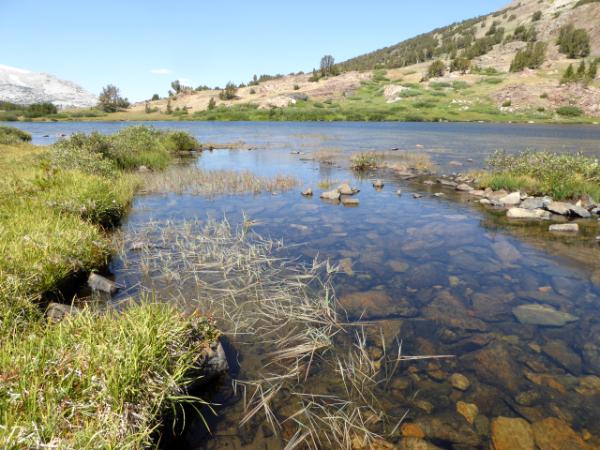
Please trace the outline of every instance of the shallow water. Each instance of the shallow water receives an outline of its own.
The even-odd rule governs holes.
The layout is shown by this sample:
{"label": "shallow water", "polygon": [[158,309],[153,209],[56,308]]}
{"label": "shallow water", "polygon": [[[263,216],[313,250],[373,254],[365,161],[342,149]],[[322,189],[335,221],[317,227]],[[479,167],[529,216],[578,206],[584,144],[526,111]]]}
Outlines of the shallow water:
{"label": "shallow water", "polygon": [[[318,181],[347,181],[359,189],[360,206],[351,208],[299,196],[299,188],[288,193],[210,197],[184,195],[138,196],[124,228],[125,237],[152,221],[226,218],[234,225],[241,223],[244,213],[257,222],[253,231],[288,243],[287,256],[309,263],[315,256],[352,268],[334,278],[338,298],[356,292],[385,291],[393,301],[389,311],[379,311],[368,318],[393,330],[404,343],[403,353],[418,355],[433,354],[456,355],[452,359],[408,365],[399,372],[387,399],[389,410],[409,408],[408,420],[437,420],[463,436],[473,433],[476,441],[437,436],[434,440],[440,445],[489,446],[489,421],[498,416],[523,417],[532,422],[545,417],[560,417],[578,432],[588,431],[596,439],[600,438],[600,380],[588,376],[600,376],[600,249],[594,237],[600,233],[597,222],[582,222],[583,230],[577,237],[549,236],[546,225],[509,223],[502,215],[479,206],[466,196],[406,181],[390,173],[371,174],[362,180],[343,167],[304,160],[290,151],[310,152],[325,148],[345,151],[399,149],[428,152],[443,171],[459,171],[482,165],[486,156],[495,149],[522,150],[528,148],[561,151],[579,151],[600,156],[600,128],[471,124],[339,124],[161,123],[156,126],[184,128],[206,142],[242,142],[257,149],[205,151],[196,163],[202,168],[248,170],[261,175],[292,174],[318,193]],[[180,444],[192,448],[279,448],[280,444],[264,427],[238,431],[239,407],[234,397],[222,397],[221,418],[213,423],[213,438],[203,442],[194,431]],[[523,304],[548,305],[579,319],[563,326],[545,327],[519,323],[512,309]],[[44,142],[42,135],[97,130],[109,132],[127,124],[61,123],[57,124],[20,124],[34,135],[35,142]],[[111,266],[117,281],[129,287],[121,296],[132,294],[139,277],[126,271],[118,258]],[[480,415],[472,427],[456,411],[456,401],[477,404]],[[456,371],[468,377],[472,386],[465,392],[451,388],[449,376]],[[378,192],[371,185],[374,176],[383,178],[386,186]],[[252,366],[253,351],[240,356]],[[442,199],[431,195],[440,191],[446,192]]]}

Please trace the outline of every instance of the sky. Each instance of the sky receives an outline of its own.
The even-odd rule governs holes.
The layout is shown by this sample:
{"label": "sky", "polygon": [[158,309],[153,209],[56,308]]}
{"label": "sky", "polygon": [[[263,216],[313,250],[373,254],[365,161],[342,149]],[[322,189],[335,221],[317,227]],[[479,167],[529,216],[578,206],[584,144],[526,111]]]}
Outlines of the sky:
{"label": "sky", "polygon": [[358,1],[354,0],[254,1],[226,1],[181,0],[175,1],[131,0],[0,0],[0,64],[52,74],[77,83],[97,95],[106,84],[114,84],[133,102],[151,97],[155,93],[166,95],[171,81],[178,79],[185,85],[224,86],[228,81],[247,82],[255,75],[309,71],[318,66],[322,55],[330,54],[340,61],[390,45],[440,26],[494,11],[506,5],[509,0],[422,0],[416,1],[386,0]]}

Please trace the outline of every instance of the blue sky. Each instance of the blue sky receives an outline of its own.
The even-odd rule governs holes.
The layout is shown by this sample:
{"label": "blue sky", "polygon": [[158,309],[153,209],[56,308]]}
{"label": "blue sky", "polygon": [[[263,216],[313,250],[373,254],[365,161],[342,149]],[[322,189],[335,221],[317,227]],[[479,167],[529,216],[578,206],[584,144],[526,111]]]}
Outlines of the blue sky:
{"label": "blue sky", "polygon": [[308,0],[294,2],[272,1],[192,1],[118,0],[0,0],[0,64],[50,73],[78,83],[93,93],[98,93],[103,85],[111,83],[120,87],[124,95],[135,101],[150,97],[154,93],[165,94],[172,80],[177,79],[194,86],[202,84],[223,86],[227,81],[246,82],[254,75],[307,71],[317,66],[322,55],[331,54],[339,61],[392,44],[439,26],[494,11],[507,4],[509,0],[436,0],[402,1]]}

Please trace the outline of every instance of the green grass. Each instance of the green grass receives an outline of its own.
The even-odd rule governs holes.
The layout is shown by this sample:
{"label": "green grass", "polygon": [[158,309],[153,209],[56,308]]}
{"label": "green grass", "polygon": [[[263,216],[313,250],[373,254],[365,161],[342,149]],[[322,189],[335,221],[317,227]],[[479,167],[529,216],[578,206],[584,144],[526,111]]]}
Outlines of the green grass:
{"label": "green grass", "polygon": [[91,310],[86,310],[55,325],[48,325],[42,320],[30,321],[23,337],[23,331],[1,327],[0,334],[1,349],[0,354],[0,448],[128,448],[135,449],[149,447],[158,416],[176,403],[186,401],[186,386],[194,380],[189,377],[189,369],[198,365],[203,343],[216,337],[215,331],[206,320],[195,317],[183,318],[174,306],[146,303],[129,308],[123,313],[94,314]]}
{"label": "green grass", "polygon": [[585,195],[589,195],[596,201],[600,201],[600,164],[597,159],[578,154],[562,154],[546,152],[525,152],[512,155],[502,152],[498,152],[489,159],[490,171],[479,174],[478,179],[481,188],[489,187],[495,190],[504,189],[511,191],[522,191],[532,195],[548,195],[557,200],[576,200]]}
{"label": "green grass", "polygon": [[23,142],[29,142],[32,138],[30,134],[19,129],[12,127],[4,126],[0,126],[0,144],[10,145],[11,144],[17,144]]}
{"label": "green grass", "polygon": [[123,169],[133,167],[119,162],[113,152],[136,146],[134,164],[151,159],[144,154],[146,146],[151,154],[157,147],[169,153],[190,145],[193,139],[173,133],[136,129],[122,131],[119,140],[98,135],[73,137],[48,149],[25,143],[0,145],[0,308],[0,448],[140,448],[148,445],[161,412],[191,399],[184,395],[190,369],[195,366],[200,344],[215,337],[215,331],[207,322],[196,317],[182,316],[176,307],[144,302],[133,304],[122,314],[102,313],[86,310],[55,325],[47,324],[41,307],[41,298],[56,291],[75,276],[104,266],[112,250],[111,238],[104,227],[113,227],[125,215],[139,181],[138,176]]}

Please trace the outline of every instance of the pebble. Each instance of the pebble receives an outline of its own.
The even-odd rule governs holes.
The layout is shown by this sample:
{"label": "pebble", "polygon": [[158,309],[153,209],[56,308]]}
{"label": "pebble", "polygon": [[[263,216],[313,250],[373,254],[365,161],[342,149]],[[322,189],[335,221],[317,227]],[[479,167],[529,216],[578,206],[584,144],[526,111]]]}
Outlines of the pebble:
{"label": "pebble", "polygon": [[458,373],[453,373],[450,378],[450,382],[453,388],[463,391],[464,391],[468,390],[471,384],[468,378],[463,375]]}

